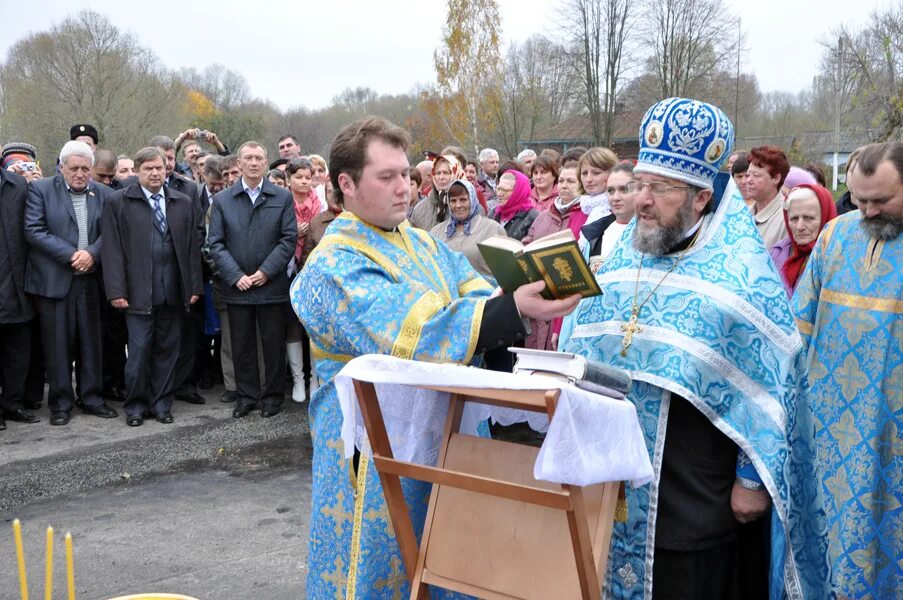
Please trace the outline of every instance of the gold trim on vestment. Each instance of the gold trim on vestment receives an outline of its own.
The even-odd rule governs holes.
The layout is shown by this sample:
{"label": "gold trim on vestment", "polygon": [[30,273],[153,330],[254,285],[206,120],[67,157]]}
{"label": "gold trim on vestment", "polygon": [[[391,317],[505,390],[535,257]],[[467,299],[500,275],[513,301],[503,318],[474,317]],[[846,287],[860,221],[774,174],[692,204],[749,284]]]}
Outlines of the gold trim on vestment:
{"label": "gold trim on vestment", "polygon": [[355,494],[351,548],[346,590],[346,600],[354,600],[356,593],[356,577],[360,553],[360,543],[364,503],[366,492],[366,480],[368,468],[369,456],[365,451],[361,451],[359,458],[356,489]]}
{"label": "gold trim on vestment", "polygon": [[819,235],[820,238],[823,239],[822,244],[825,251],[829,247],[830,241],[839,220],[835,218],[828,223],[823,230]]}
{"label": "gold trim on vestment", "polygon": [[[443,293],[447,303],[451,301],[450,289],[443,273],[433,257],[438,250],[435,239],[427,233],[410,226],[406,221],[399,226],[399,234],[404,243],[403,250],[417,265],[439,292]],[[431,250],[425,257],[431,265],[433,276],[430,275],[430,270],[423,262],[413,246],[412,237],[420,238],[422,234],[425,238],[419,240]]]}
{"label": "gold trim on vestment", "polygon": [[346,363],[354,358],[350,355],[331,353],[323,350],[312,341],[311,342],[311,347],[312,355],[315,360],[326,359],[341,363]]}
{"label": "gold trim on vestment", "polygon": [[886,244],[885,240],[880,240],[872,239],[867,246],[865,261],[866,262],[865,269],[867,271],[871,271],[877,268],[881,261],[881,255]]}
{"label": "gold trim on vestment", "polygon": [[485,289],[492,289],[490,284],[482,277],[478,276],[468,281],[464,282],[458,286],[458,294],[462,297],[473,291]]}
{"label": "gold trim on vestment", "polygon": [[471,321],[471,326],[467,350],[464,362],[470,362],[473,358],[478,340],[485,307],[487,300],[483,299],[477,301],[474,307],[473,317]]}
{"label": "gold trim on vestment", "polygon": [[397,357],[409,360],[413,358],[421,337],[424,323],[431,318],[446,305],[435,291],[429,290],[419,299],[413,305],[406,315],[399,332],[392,347],[391,355]]}
{"label": "gold trim on vestment", "polygon": [[896,314],[903,314],[903,301],[891,298],[879,298],[839,292],[823,288],[820,293],[819,300],[847,307]]}
{"label": "gold trim on vestment", "polygon": [[814,328],[813,324],[801,319],[797,318],[795,319],[797,327],[802,334],[809,336],[813,335]]}
{"label": "gold trim on vestment", "polygon": [[336,245],[345,245],[359,252],[388,272],[396,281],[401,280],[401,272],[397,265],[393,262],[381,252],[370,245],[342,233],[335,233],[325,236],[317,246],[315,252],[329,246]]}

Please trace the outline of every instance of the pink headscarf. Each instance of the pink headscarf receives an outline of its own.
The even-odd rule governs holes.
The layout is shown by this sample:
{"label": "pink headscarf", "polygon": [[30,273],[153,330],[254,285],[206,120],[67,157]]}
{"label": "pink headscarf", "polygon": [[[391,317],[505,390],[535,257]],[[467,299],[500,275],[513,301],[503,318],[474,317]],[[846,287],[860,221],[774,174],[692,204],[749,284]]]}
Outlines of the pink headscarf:
{"label": "pink headscarf", "polygon": [[505,174],[511,173],[515,176],[516,182],[513,190],[507,201],[502,205],[497,208],[496,214],[501,223],[506,223],[519,213],[523,212],[527,212],[533,208],[533,203],[530,196],[530,182],[526,175],[514,169],[505,172]]}

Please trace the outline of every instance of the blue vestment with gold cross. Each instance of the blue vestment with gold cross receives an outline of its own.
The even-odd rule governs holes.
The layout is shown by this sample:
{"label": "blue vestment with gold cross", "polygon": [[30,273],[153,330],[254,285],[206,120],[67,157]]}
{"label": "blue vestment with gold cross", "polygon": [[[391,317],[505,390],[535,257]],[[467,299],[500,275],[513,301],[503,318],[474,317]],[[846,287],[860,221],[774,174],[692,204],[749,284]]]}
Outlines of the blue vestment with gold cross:
{"label": "blue vestment with gold cross", "polygon": [[[409,587],[377,473],[369,457],[362,455],[356,474],[345,457],[341,436],[342,415],[334,383],[335,376],[350,359],[365,354],[385,354],[407,359],[466,364],[473,360],[485,304],[493,289],[470,265],[465,257],[405,222],[391,233],[368,224],[346,211],[334,219],[291,287],[292,306],[309,333],[317,374],[324,382],[310,403],[310,427],[314,445],[312,499],[306,592],[308,598],[387,599],[408,597]],[[401,479],[417,536],[423,529],[430,484]],[[460,597],[440,590],[431,591],[434,598]]]}
{"label": "blue vestment with gold cross", "polygon": [[[686,399],[739,447],[738,473],[758,475],[772,499],[772,558],[770,598],[818,599],[830,597],[830,582],[823,505],[817,478],[813,420],[804,398],[805,366],[801,342],[781,281],[734,183],[730,183],[715,211],[703,217],[696,242],[683,253],[656,257],[640,255],[630,242],[637,220],[633,220],[596,278],[604,294],[582,301],[573,315],[565,319],[559,348],[630,371],[635,384],[627,399],[635,404],[655,473],[650,485],[627,489],[628,519],[614,526],[605,591],[606,598],[652,599],[659,483],[672,393]],[[648,297],[639,316],[639,328],[631,329],[631,307]],[[621,354],[627,333],[632,333],[632,344]]]}
{"label": "blue vestment with gold cross", "polygon": [[829,531],[829,549],[838,593],[851,598],[899,598],[903,587],[903,421],[903,234],[889,241],[872,240],[861,226],[861,213],[855,210],[830,222],[820,236],[794,294],[794,310],[808,353],[810,391],[809,402],[816,420],[816,438],[823,476]]}

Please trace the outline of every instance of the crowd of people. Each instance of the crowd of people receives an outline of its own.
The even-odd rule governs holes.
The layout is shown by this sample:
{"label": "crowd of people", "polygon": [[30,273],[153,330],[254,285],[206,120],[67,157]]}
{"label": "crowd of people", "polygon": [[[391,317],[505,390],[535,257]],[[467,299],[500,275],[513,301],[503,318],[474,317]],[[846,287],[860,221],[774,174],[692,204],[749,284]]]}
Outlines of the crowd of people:
{"label": "crowd of people", "polygon": [[[768,145],[735,152],[732,124],[718,107],[692,100],[667,99],[650,108],[641,125],[638,157],[619,157],[609,147],[526,150],[504,163],[491,147],[472,157],[453,145],[410,166],[408,133],[375,116],[350,124],[334,139],[329,158],[305,154],[294,135],[277,139],[279,158],[271,161],[263,144],[247,140],[232,154],[213,132],[190,129],[174,138],[158,135],[131,157],[98,146],[101,134],[87,123],[73,126],[53,174],[43,174],[32,145],[16,141],[3,145],[0,175],[0,351],[2,355],[2,418],[0,422],[37,423],[46,383],[51,425],[66,425],[74,408],[101,418],[117,418],[119,401],[128,426],[173,422],[174,402],[204,403],[199,391],[221,383],[235,419],[257,410],[264,419],[280,413],[289,376],[292,401],[310,402],[314,450],[309,596],[370,592],[399,556],[378,483],[369,485],[360,452],[352,464],[333,448],[342,436],[333,377],[351,357],[374,353],[511,370],[508,345],[574,352],[629,370],[637,383],[629,399],[636,405],[656,471],[655,485],[627,490],[628,520],[615,526],[608,591],[617,597],[767,597],[769,587],[792,597],[891,597],[900,592],[903,459],[899,450],[903,366],[903,142],[860,147],[846,161],[847,193],[835,202],[819,165],[791,166],[783,149]],[[567,229],[575,235],[604,293],[597,298],[545,300],[542,281],[501,295],[477,244],[500,235],[527,243]],[[335,517],[364,509],[371,514],[357,530]],[[348,551],[366,544],[368,561]]]}

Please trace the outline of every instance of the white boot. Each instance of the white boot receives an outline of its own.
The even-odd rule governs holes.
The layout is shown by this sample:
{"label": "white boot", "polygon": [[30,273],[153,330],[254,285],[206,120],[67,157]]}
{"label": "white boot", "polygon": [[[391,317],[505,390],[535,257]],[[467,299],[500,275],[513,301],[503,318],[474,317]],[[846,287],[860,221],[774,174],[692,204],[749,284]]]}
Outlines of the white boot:
{"label": "white boot", "polygon": [[304,381],[303,366],[303,344],[300,342],[286,344],[287,352],[287,358],[292,374],[294,384],[292,394],[292,400],[299,403],[304,402],[306,398]]}
{"label": "white boot", "polygon": [[307,352],[310,357],[311,371],[311,378],[309,386],[309,398],[313,398],[315,393],[319,388],[321,384],[321,381],[317,375],[313,360],[311,346],[309,345],[303,349]]}

